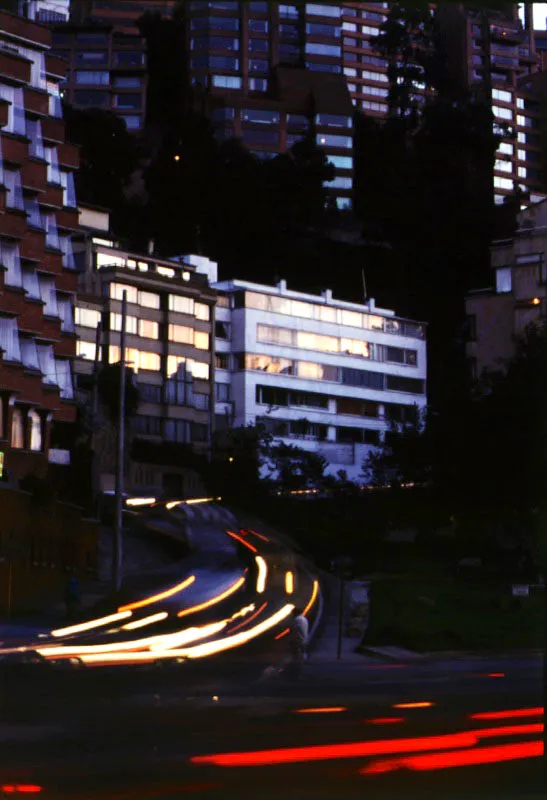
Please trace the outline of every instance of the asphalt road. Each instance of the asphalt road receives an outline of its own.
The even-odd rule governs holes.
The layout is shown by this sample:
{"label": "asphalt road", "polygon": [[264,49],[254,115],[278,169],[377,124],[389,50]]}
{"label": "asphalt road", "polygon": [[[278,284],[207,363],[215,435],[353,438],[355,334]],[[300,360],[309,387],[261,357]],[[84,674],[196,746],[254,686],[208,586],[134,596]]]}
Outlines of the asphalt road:
{"label": "asphalt road", "polygon": [[[408,665],[364,662],[362,676],[335,666],[317,668],[310,664],[302,681],[295,683],[282,678],[260,681],[264,664],[262,652],[244,659],[221,659],[197,666],[143,671],[119,669],[115,671],[89,670],[42,685],[41,690],[11,692],[0,729],[0,785],[28,784],[42,787],[43,798],[124,798],[156,800],[186,796],[229,798],[365,798],[375,797],[496,798],[547,797],[542,758],[522,758],[505,763],[422,770],[405,767],[379,773],[360,774],[378,760],[393,759],[393,741],[486,730],[473,750],[511,745],[527,746],[543,738],[541,714],[476,721],[469,714],[535,708],[543,706],[542,665],[538,659],[471,659]],[[285,761],[288,747],[298,763],[265,763],[258,766],[221,766],[190,761],[194,756],[282,749],[264,761]],[[309,747],[364,742],[362,753],[348,758],[335,749],[317,761]],[[341,711],[301,713],[297,709],[339,707]],[[395,709],[397,703],[432,703],[422,708]],[[499,760],[501,751],[494,750],[492,757]]]}

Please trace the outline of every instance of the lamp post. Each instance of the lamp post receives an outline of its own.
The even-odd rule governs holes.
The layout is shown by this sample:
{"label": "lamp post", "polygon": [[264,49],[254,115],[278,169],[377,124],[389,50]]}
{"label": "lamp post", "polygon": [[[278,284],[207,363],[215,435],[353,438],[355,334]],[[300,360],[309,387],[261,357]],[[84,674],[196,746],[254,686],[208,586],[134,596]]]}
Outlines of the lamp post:
{"label": "lamp post", "polygon": [[120,347],[120,374],[117,454],[116,464],[115,499],[115,531],[113,547],[113,591],[120,591],[122,580],[122,565],[123,549],[122,544],[123,516],[124,459],[125,443],[125,373],[125,338],[127,303],[127,293],[125,290],[122,296]]}

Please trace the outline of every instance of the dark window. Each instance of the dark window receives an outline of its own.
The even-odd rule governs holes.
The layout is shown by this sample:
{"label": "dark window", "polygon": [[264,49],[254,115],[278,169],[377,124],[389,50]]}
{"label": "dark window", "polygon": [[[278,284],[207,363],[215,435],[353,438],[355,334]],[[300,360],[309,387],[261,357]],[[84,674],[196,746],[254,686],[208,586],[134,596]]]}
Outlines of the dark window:
{"label": "dark window", "polygon": [[320,408],[327,409],[329,404],[329,396],[308,392],[291,392],[289,403],[292,406],[304,406],[312,408]]}
{"label": "dark window", "polygon": [[258,72],[267,72],[269,68],[269,63],[267,60],[251,59],[249,61],[249,70],[251,73]]}
{"label": "dark window", "polygon": [[342,376],[342,383],[347,385],[360,386],[382,390],[384,387],[384,374],[369,371],[346,368],[342,368],[341,372]]}
{"label": "dark window", "polygon": [[357,45],[357,40],[354,38],[348,37],[344,37],[343,40],[343,45],[347,47],[356,47]]}
{"label": "dark window", "polygon": [[181,443],[185,443],[188,442],[188,427],[189,423],[183,420],[178,420],[166,419],[164,426],[164,438],[169,441]]}
{"label": "dark window", "polygon": [[215,337],[221,339],[226,340],[230,340],[231,336],[230,325],[231,324],[216,320],[215,323]]}
{"label": "dark window", "polygon": [[74,93],[74,103],[81,106],[100,107],[104,107],[109,105],[109,94],[106,92],[96,91],[76,90]]}
{"label": "dark window", "polygon": [[256,385],[256,402],[262,404],[273,406],[289,406],[289,394],[288,390],[273,387]]}
{"label": "dark window", "polygon": [[308,118],[304,115],[288,113],[287,116],[287,125],[289,129],[294,130],[308,130],[310,122]]}
{"label": "dark window", "polygon": [[267,39],[249,39],[249,51],[253,53],[267,53],[269,48],[269,44]]}
{"label": "dark window", "polygon": [[98,50],[96,51],[82,51],[76,52],[76,62],[78,65],[95,66],[105,66],[108,61],[108,51]]}
{"label": "dark window", "polygon": [[137,51],[118,51],[115,55],[115,61],[118,66],[142,66],[144,63],[144,53]]}
{"label": "dark window", "polygon": [[231,399],[231,388],[230,384],[220,383],[215,383],[215,400],[218,402],[229,402]]}
{"label": "dark window", "polygon": [[243,122],[264,125],[278,125],[280,120],[280,115],[278,111],[263,109],[242,109],[241,114],[241,118]]}
{"label": "dark window", "polygon": [[162,391],[161,386],[152,385],[148,384],[139,384],[138,386],[139,398],[141,402],[145,402],[160,403],[162,400]]}
{"label": "dark window", "polygon": [[235,37],[227,37],[213,36],[206,40],[211,50],[222,50],[239,51],[239,39]]}
{"label": "dark window", "polygon": [[122,109],[139,109],[142,103],[141,94],[119,94],[114,96],[114,103],[115,107]]}
{"label": "dark window", "polygon": [[232,70],[236,71],[239,70],[239,59],[234,57],[226,56],[219,56],[213,55],[208,57],[208,66],[214,69],[228,70]]}
{"label": "dark window", "polygon": [[268,33],[268,20],[261,20],[249,19],[249,29],[251,32],[264,33]]}
{"label": "dark window", "polygon": [[85,32],[76,34],[76,42],[80,44],[108,45],[108,34]]}
{"label": "dark window", "polygon": [[391,362],[404,364],[405,362],[404,349],[400,348],[386,346],[386,356],[385,360]]}
{"label": "dark window", "polygon": [[280,59],[283,61],[292,63],[299,60],[302,55],[301,49],[298,45],[287,44],[281,43],[279,47]]}
{"label": "dark window", "polygon": [[280,34],[281,39],[290,39],[292,40],[300,38],[300,32],[298,26],[290,24],[280,24],[279,28]]}
{"label": "dark window", "polygon": [[209,19],[211,27],[222,30],[239,30],[239,21],[237,18],[221,17],[210,17]]}
{"label": "dark window", "polygon": [[403,377],[392,375],[386,375],[386,390],[406,392],[416,394],[423,394],[425,391],[424,381],[420,379]]}
{"label": "dark window", "polygon": [[71,38],[70,34],[56,32],[52,32],[52,44],[54,47],[61,46],[68,46],[71,42]]}
{"label": "dark window", "polygon": [[378,430],[366,429],[364,431],[364,443],[371,445],[379,445],[380,441],[380,434]]}
{"label": "dark window", "polygon": [[325,24],[315,23],[306,23],[306,32],[307,34],[339,38],[342,29],[338,26]]}
{"label": "dark window", "polygon": [[467,341],[476,341],[476,314],[468,314],[467,317]]}
{"label": "dark window", "polygon": [[359,399],[339,397],[341,398],[337,398],[337,413],[358,416],[364,416],[374,418],[378,416],[378,403],[371,401],[364,401]]}
{"label": "dark window", "polygon": [[306,66],[312,71],[316,71],[332,73],[338,74],[341,73],[341,66],[337,64],[330,64],[315,62],[306,62]]}
{"label": "dark window", "polygon": [[268,11],[268,2],[249,2],[250,10],[254,12],[264,13]]}
{"label": "dark window", "polygon": [[243,139],[246,143],[255,144],[269,145],[278,147],[279,142],[279,135],[278,131],[270,131],[251,129],[244,129],[242,132]]}
{"label": "dark window", "polygon": [[142,78],[136,74],[132,76],[115,76],[113,82],[115,88],[140,88],[142,85]]}
{"label": "dark window", "polygon": [[363,443],[363,429],[359,428],[342,427],[338,427],[336,430],[336,441],[343,443]]}
{"label": "dark window", "polygon": [[161,418],[147,415],[138,415],[133,418],[133,428],[135,432],[147,435],[161,435],[162,422]]}

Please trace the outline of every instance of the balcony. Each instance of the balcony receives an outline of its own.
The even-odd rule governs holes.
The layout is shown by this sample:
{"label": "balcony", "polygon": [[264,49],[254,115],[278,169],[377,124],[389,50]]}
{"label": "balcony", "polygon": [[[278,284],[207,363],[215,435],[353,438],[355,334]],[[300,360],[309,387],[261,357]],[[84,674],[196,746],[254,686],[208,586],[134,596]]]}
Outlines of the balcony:
{"label": "balcony", "polygon": [[4,127],[8,124],[9,106],[10,104],[2,99],[0,99],[0,128]]}
{"label": "balcony", "polygon": [[55,185],[46,185],[43,193],[40,198],[40,205],[46,206],[58,209],[63,208],[63,191],[62,187]]}
{"label": "balcony", "polygon": [[4,134],[2,138],[2,145],[4,162],[8,162],[16,165],[20,165],[26,162],[28,158],[28,145],[27,141]]}
{"label": "balcony", "polygon": [[65,126],[63,121],[49,117],[48,117],[42,120],[42,131],[43,139],[53,143],[64,143],[65,139]]}
{"label": "balcony", "polygon": [[45,162],[29,160],[24,163],[21,168],[21,180],[23,188],[29,190],[36,192],[44,192],[47,181],[47,166]]}
{"label": "balcony", "polygon": [[492,65],[499,69],[516,69],[519,65],[519,59],[515,57],[511,57],[495,55],[491,55],[491,61]]}
{"label": "balcony", "polygon": [[68,65],[66,60],[50,53],[46,53],[45,58],[46,72],[49,77],[56,77],[63,80],[66,76]]}
{"label": "balcony", "polygon": [[30,83],[31,73],[31,63],[26,59],[21,57],[17,54],[0,47],[0,78],[7,78],[21,84],[21,85]]}
{"label": "balcony", "polygon": [[80,160],[79,153],[79,149],[77,146],[67,143],[63,143],[58,146],[58,159],[61,166],[71,169],[78,169]]}
{"label": "balcony", "polygon": [[26,238],[27,228],[27,218],[25,213],[20,211],[13,211],[9,209],[6,209],[6,213],[2,217],[2,236],[21,240]]}
{"label": "balcony", "polygon": [[24,92],[24,96],[25,110],[32,114],[43,117],[49,115],[49,96],[47,92],[39,90],[29,87],[25,87]]}
{"label": "balcony", "polygon": [[33,22],[19,16],[15,16],[4,11],[0,11],[0,29],[10,33],[10,35],[21,39],[23,44],[27,42],[33,42],[45,47],[51,46],[51,31],[44,26],[40,26]]}
{"label": "balcony", "polygon": [[493,41],[514,42],[520,43],[524,37],[524,31],[519,28],[512,28],[495,24],[490,26],[490,36]]}
{"label": "balcony", "polygon": [[77,209],[67,209],[60,210],[56,215],[57,227],[70,230],[79,230],[79,214]]}

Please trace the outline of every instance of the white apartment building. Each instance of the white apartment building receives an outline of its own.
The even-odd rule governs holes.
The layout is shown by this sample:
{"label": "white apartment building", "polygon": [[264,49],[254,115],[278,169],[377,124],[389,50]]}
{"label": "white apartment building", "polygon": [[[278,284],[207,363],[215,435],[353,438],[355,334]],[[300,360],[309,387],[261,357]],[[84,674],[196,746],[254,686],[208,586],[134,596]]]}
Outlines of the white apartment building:
{"label": "white apartment building", "polygon": [[288,290],[286,281],[270,286],[235,280],[216,282],[216,264],[201,257],[191,256],[186,259],[195,265],[198,272],[206,272],[218,295],[215,316],[215,424],[217,428],[262,423],[277,440],[319,453],[329,461],[328,473],[336,474],[343,469],[353,481],[362,482],[362,464],[372,449],[382,444],[391,419],[403,422],[412,418],[416,406],[423,408],[426,403],[426,325],[397,317],[393,311],[376,307],[373,299],[362,305],[334,299],[330,290],[314,295]]}

